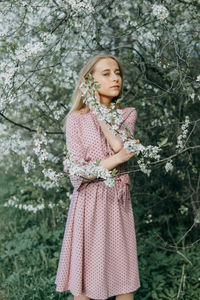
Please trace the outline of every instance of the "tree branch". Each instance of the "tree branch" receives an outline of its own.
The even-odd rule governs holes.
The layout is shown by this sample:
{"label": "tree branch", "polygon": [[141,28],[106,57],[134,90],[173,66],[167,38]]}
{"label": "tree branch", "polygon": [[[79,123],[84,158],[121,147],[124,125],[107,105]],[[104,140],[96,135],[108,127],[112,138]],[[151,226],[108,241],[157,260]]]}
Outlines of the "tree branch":
{"label": "tree branch", "polygon": [[[37,132],[37,130],[33,129],[22,124],[16,122],[12,120],[7,117],[2,113],[0,113],[1,116],[8,121],[14,125],[20,127],[29,131],[30,132]],[[63,134],[62,130],[61,132],[59,132],[45,131],[47,134]]]}

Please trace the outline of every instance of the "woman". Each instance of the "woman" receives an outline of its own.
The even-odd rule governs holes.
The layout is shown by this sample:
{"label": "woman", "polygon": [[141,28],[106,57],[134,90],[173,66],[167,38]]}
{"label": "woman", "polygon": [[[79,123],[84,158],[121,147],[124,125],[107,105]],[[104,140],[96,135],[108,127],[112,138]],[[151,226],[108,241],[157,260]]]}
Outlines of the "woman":
{"label": "woman", "polygon": [[[56,278],[56,291],[61,292],[70,290],[76,300],[97,299],[106,299],[112,296],[116,296],[117,300],[133,300],[134,296],[133,292],[140,287],[134,220],[129,188],[130,178],[128,174],[119,174],[126,171],[125,164],[136,153],[129,153],[123,146],[123,142],[119,135],[114,136],[103,121],[99,121],[93,110],[83,103],[80,86],[82,77],[87,78],[89,73],[100,86],[96,94],[100,103],[108,107],[122,95],[123,73],[121,62],[113,55],[98,54],[89,60],[80,73],[79,79],[73,97],[73,104],[66,118],[66,134],[67,148],[73,155],[78,164],[83,158],[86,162],[100,160],[101,165],[108,170],[117,169],[119,175],[115,179],[115,187],[107,187],[103,181],[89,181],[87,180],[96,178],[83,176],[87,179],[73,175],[69,175],[74,188],[70,204]],[[128,125],[132,135],[137,117],[136,108],[129,107],[123,109],[123,122],[118,129],[123,129],[124,123]],[[116,108],[122,109],[117,102]]]}

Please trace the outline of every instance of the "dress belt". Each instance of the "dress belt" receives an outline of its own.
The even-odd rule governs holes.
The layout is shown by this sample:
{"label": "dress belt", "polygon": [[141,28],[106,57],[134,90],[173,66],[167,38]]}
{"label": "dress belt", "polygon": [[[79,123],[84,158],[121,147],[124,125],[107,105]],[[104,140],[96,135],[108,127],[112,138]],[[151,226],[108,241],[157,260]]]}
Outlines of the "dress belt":
{"label": "dress belt", "polygon": [[[126,203],[128,199],[129,186],[127,185],[131,185],[131,183],[130,178],[128,174],[124,174],[122,175],[116,176],[115,181],[115,185],[117,192],[117,196],[119,203],[121,203],[126,209]],[[86,191],[86,185],[87,187],[90,183],[89,181],[88,183],[84,183],[83,185],[79,187],[79,191],[83,190],[82,189]]]}
{"label": "dress belt", "polygon": [[129,186],[127,186],[131,184],[130,178],[128,174],[125,174],[121,175],[115,179],[117,191],[117,195],[119,203],[121,203],[124,207],[124,208],[126,207],[126,203],[128,199]]}

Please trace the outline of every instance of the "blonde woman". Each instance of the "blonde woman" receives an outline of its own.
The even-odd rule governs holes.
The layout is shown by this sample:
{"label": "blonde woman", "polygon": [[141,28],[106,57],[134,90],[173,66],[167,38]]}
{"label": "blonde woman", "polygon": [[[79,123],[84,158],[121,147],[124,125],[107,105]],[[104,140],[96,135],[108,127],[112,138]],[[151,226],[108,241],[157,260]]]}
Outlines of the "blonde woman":
{"label": "blonde woman", "polygon": [[[119,59],[112,55],[98,54],[90,59],[82,69],[73,96],[72,106],[65,120],[66,145],[68,150],[72,153],[77,164],[83,159],[88,162],[99,160],[101,165],[108,170],[117,169],[117,174],[114,187],[107,187],[103,181],[87,181],[96,177],[85,177],[86,179],[73,175],[69,176],[74,189],[70,204],[60,256],[56,279],[56,291],[61,292],[70,290],[76,300],[99,299],[106,299],[112,296],[116,296],[117,300],[134,300],[134,293],[140,286],[134,218],[129,188],[131,182],[128,174],[119,175],[127,170],[124,164],[136,154],[127,152],[119,135],[115,136],[108,129],[108,125],[98,119],[93,110],[83,103],[80,86],[82,78],[91,74],[96,82],[101,85],[96,93],[100,103],[108,107],[121,96],[123,83],[123,70]],[[133,134],[137,115],[136,109],[132,107],[122,108],[117,102],[116,107],[123,110],[123,122],[118,129],[122,129],[125,122],[129,127],[131,134]]]}

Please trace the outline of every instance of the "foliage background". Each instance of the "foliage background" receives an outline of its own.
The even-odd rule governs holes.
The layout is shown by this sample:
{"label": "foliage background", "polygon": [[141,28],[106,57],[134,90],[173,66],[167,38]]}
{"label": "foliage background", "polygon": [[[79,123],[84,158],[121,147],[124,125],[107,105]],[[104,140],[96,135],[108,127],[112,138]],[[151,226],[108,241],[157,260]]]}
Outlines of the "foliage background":
{"label": "foliage background", "polygon": [[[135,294],[135,299],[168,299],[195,300],[200,299],[200,287],[199,233],[200,213],[199,192],[200,186],[199,163],[199,89],[200,85],[199,70],[199,0],[151,1],[141,0],[129,1],[69,1],[65,0],[35,1],[13,1],[0,2],[0,140],[0,189],[1,218],[0,223],[0,251],[1,299],[61,299],[72,298],[70,292],[56,293],[54,283],[64,230],[72,189],[69,179],[64,175],[62,162],[65,154],[65,137],[62,131],[63,120],[69,109],[71,96],[79,70],[88,58],[99,52],[111,53],[119,57],[123,63],[125,71],[124,94],[123,102],[125,106],[134,106],[139,114],[135,130],[135,138],[140,140],[144,145],[158,145],[162,143],[162,161],[152,163],[150,177],[138,170],[136,157],[129,162],[128,167],[133,184],[131,191],[137,239],[141,287]],[[189,116],[190,124],[183,148],[179,153],[176,148],[177,140],[186,116]],[[153,4],[160,5],[167,9],[168,15],[161,15],[152,8]],[[173,169],[167,171],[165,166],[168,158],[172,158]]]}

